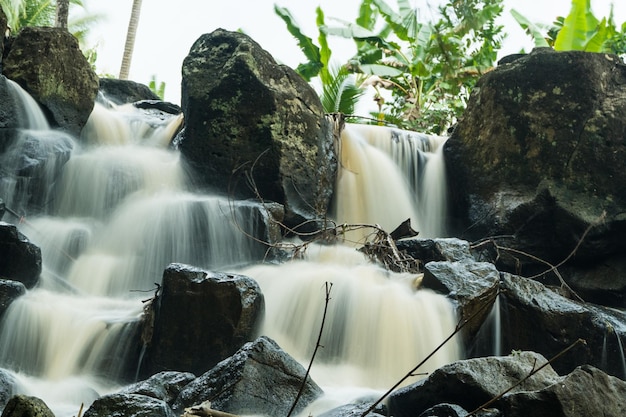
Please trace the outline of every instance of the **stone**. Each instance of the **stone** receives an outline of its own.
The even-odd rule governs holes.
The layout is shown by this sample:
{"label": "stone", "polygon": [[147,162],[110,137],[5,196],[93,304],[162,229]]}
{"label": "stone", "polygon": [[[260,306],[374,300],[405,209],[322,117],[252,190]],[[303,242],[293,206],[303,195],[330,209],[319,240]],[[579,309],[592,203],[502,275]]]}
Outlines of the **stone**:
{"label": "stone", "polygon": [[244,343],[254,340],[264,312],[264,299],[257,282],[243,275],[210,272],[186,265],[173,263],[164,270],[161,293],[153,304],[153,328],[146,340],[148,344],[145,361],[142,365],[142,375],[149,375],[165,370],[175,370],[193,373],[199,375],[209,370],[219,362],[235,353]]}
{"label": "stone", "polygon": [[42,261],[40,248],[29,241],[28,238],[18,231],[15,225],[0,221],[0,257],[0,278],[21,282],[27,288],[32,288],[38,283],[42,268]]}
{"label": "stone", "polygon": [[[512,387],[525,377],[534,369],[544,365],[547,361],[542,355],[532,352],[522,352],[503,357],[488,357],[463,360],[441,367],[424,379],[406,387],[400,388],[391,394],[388,401],[389,413],[396,417],[412,417],[417,416],[434,406],[444,403],[451,403],[471,411],[481,406],[499,394]],[[542,389],[558,381],[560,376],[548,365],[515,388],[510,392],[524,392]]]}
{"label": "stone", "polygon": [[0,409],[4,409],[8,402],[12,397],[15,390],[16,381],[14,376],[10,373],[4,369],[0,369]]}
{"label": "stone", "polygon": [[16,395],[11,398],[6,405],[2,413],[1,417],[55,417],[53,413],[44,402],[44,401],[39,398],[30,396],[20,395]]}
{"label": "stone", "polygon": [[112,102],[117,105],[132,103],[144,100],[160,100],[160,98],[146,85],[129,80],[122,80],[111,78],[99,78],[99,92],[103,95],[105,99]]}
{"label": "stone", "polygon": [[316,93],[301,76],[286,66],[277,64],[271,55],[245,34],[219,29],[211,33],[203,35],[195,42],[184,61],[182,71],[182,106],[185,117],[185,129],[178,146],[195,173],[197,183],[207,188],[238,198],[259,198],[285,205],[285,222],[293,227],[306,219],[323,219],[327,211],[334,186],[337,162],[333,139],[333,124],[325,118],[321,103]]}
{"label": "stone", "polygon": [[[23,283],[11,280],[0,279],[0,319],[13,301],[26,293],[26,288]],[[2,254],[3,258],[6,255]],[[1,222],[0,225],[1,228]]]}
{"label": "stone", "polygon": [[513,275],[504,272],[501,283],[503,291],[501,295],[502,339],[502,351],[527,350],[538,352],[549,358],[554,357],[582,337],[586,343],[575,347],[552,364],[561,375],[570,372],[578,366],[584,364],[590,364],[612,375],[626,379],[626,371],[623,360],[624,352],[622,346],[626,346],[626,312],[582,302],[567,298],[550,288],[536,281]]}
{"label": "stone", "polygon": [[78,137],[92,110],[98,91],[98,78],[79,48],[78,41],[66,29],[45,27],[24,27],[16,36],[4,61],[3,70],[4,75],[21,85],[44,109],[51,125]]}
{"label": "stone", "polygon": [[[239,415],[257,415],[278,416],[287,415],[297,397],[306,372],[303,366],[285,352],[270,338],[263,336],[252,342],[247,343],[231,357],[221,362],[215,367],[186,386],[181,392],[173,407],[176,412],[201,403],[207,400],[211,401],[213,409]],[[309,376],[294,411],[294,415],[322,394],[322,391]]]}
{"label": "stone", "polygon": [[[563,260],[576,248],[573,264],[583,267],[599,264],[611,256],[625,253],[626,211],[626,171],[621,168],[626,155],[626,67],[617,56],[576,51],[556,52],[547,48],[506,60],[480,79],[473,90],[466,111],[444,146],[449,181],[452,217],[460,225],[455,235],[471,241],[496,236],[500,244],[555,264]],[[531,257],[499,250],[499,265],[507,271],[524,274],[539,263]],[[588,227],[589,232],[585,239],[577,246]]]}
{"label": "stone", "polygon": [[188,372],[164,371],[151,376],[147,379],[130,385],[119,391],[118,394],[133,394],[146,396],[161,400],[165,402],[169,405],[173,404],[182,389],[197,377],[193,374]]}
{"label": "stone", "polygon": [[576,369],[556,383],[539,390],[528,392],[517,392],[505,395],[497,404],[506,417],[524,417],[529,415],[531,409],[533,417],[567,417],[590,416],[619,417],[626,415],[626,382],[618,378],[609,376],[603,372],[591,366],[585,365]]}
{"label": "stone", "polygon": [[147,396],[136,394],[119,394],[114,394],[106,395],[94,401],[84,414],[84,417],[175,417],[175,415],[165,401]]}
{"label": "stone", "polygon": [[461,323],[469,319],[462,332],[466,344],[470,344],[477,334],[482,324],[490,313],[491,307],[495,302],[499,287],[500,275],[494,265],[490,263],[466,260],[459,262],[440,261],[427,263],[424,268],[424,274],[421,286],[445,295],[454,302]]}

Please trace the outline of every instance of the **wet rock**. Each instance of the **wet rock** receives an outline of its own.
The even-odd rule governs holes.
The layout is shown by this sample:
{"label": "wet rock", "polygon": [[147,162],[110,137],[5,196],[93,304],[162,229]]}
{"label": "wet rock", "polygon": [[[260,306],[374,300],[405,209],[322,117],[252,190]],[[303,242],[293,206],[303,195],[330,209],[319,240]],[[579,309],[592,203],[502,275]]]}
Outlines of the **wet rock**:
{"label": "wet rock", "polygon": [[[243,33],[219,30],[203,35],[195,42],[183,63],[182,76],[182,106],[185,116],[185,130],[178,146],[195,172],[198,184],[237,198],[259,198],[284,204],[286,211],[287,225],[295,225],[308,218],[323,219],[328,207],[334,184],[336,171],[336,158],[333,142],[332,123],[325,118],[321,103],[315,91],[292,69],[276,63],[272,57],[255,42]],[[246,171],[255,183],[252,187],[245,175]]]}
{"label": "wet rock", "polygon": [[148,330],[146,359],[142,365],[142,375],[149,375],[165,370],[176,370],[201,374],[210,369],[220,361],[232,355],[245,343],[254,339],[264,311],[264,298],[257,283],[248,276],[211,272],[180,264],[171,264],[166,269],[163,275],[161,294],[153,306],[154,321],[153,328]]}
{"label": "wet rock", "polygon": [[144,100],[160,100],[159,96],[157,95],[146,85],[129,80],[122,80],[111,78],[99,78],[99,90],[106,100],[108,100],[118,105],[136,102]]}
{"label": "wet rock", "polygon": [[586,345],[577,347],[554,362],[553,367],[562,374],[570,372],[579,365],[590,364],[620,378],[626,378],[626,369],[624,369],[622,346],[626,346],[626,312],[581,302],[567,298],[536,281],[509,274],[503,274],[501,284],[504,291],[501,296],[502,336],[502,351],[521,350],[532,350],[540,353],[547,357],[553,357],[581,338],[586,341]]}
{"label": "wet rock", "polygon": [[15,379],[13,375],[3,369],[0,369],[0,409],[4,409],[8,402],[14,394]]}
{"label": "wet rock", "polygon": [[470,320],[463,329],[464,338],[468,344],[474,339],[482,324],[488,316],[499,289],[500,274],[492,263],[478,262],[467,260],[459,262],[440,261],[427,263],[424,268],[424,275],[422,281],[422,287],[431,289],[445,295],[454,302],[460,321]]}
{"label": "wet rock", "polygon": [[[521,352],[505,357],[491,357],[463,360],[441,367],[426,378],[414,384],[399,389],[390,395],[388,403],[390,415],[397,417],[413,417],[438,404],[447,403],[455,404],[467,410],[474,410],[501,393],[512,387],[525,377],[534,369],[548,362],[542,355],[531,352]],[[514,388],[511,392],[522,392],[539,390],[559,381],[559,375],[548,365],[533,376]]]}
{"label": "wet rock", "polygon": [[172,405],[174,401],[178,396],[184,387],[196,378],[194,374],[186,372],[166,371],[154,375],[145,380],[130,385],[122,389],[118,394],[131,394],[142,395],[165,401],[168,405]]}
{"label": "wet rock", "polygon": [[11,398],[6,405],[2,413],[1,417],[54,417],[54,414],[42,400],[36,397],[21,395],[16,395]]}
{"label": "wet rock", "polygon": [[3,71],[6,76],[21,85],[44,108],[52,126],[56,126],[76,137],[78,137],[92,110],[98,91],[98,78],[79,48],[78,41],[66,29],[45,27],[24,27],[17,35],[11,46],[9,53],[4,60]]}
{"label": "wet rock", "polygon": [[40,248],[29,241],[28,238],[18,231],[15,225],[10,224],[0,221],[0,263],[0,278],[21,282],[27,288],[31,288],[38,283],[42,268],[42,261]]}
{"label": "wet rock", "polygon": [[5,33],[6,35],[8,29],[7,22],[7,17],[2,8],[1,6],[0,9],[0,73],[2,69],[2,64],[4,53],[5,45],[4,47],[5,39]]}
{"label": "wet rock", "polygon": [[[625,253],[626,211],[626,172],[622,167],[626,154],[626,68],[616,56],[573,51],[555,52],[549,49],[538,49],[527,55],[507,61],[481,78],[472,92],[467,110],[445,145],[446,163],[451,188],[452,218],[462,219],[457,236],[470,240],[476,240],[490,236],[498,236],[502,245],[525,252],[552,263],[560,262],[575,249],[587,227],[594,226],[577,250],[572,263],[579,266],[595,265],[612,256]],[[536,258],[500,251],[499,263],[509,271],[524,274],[537,263]],[[605,212],[604,222],[599,222]]]}
{"label": "wet rock", "polygon": [[576,369],[569,374],[563,377],[556,383],[539,390],[528,392],[516,392],[505,396],[496,403],[506,417],[526,417],[531,409],[533,417],[567,417],[590,416],[619,417],[626,415],[626,382],[618,378],[612,377],[593,367],[585,365]]}
{"label": "wet rock", "polygon": [[398,249],[405,252],[412,257],[421,261],[425,264],[432,261],[454,261],[473,260],[470,250],[470,243],[461,239],[451,238],[425,239],[414,238],[410,239],[397,240],[396,245]]}
{"label": "wet rock", "polygon": [[[221,362],[215,367],[192,382],[183,389],[173,408],[177,412],[207,400],[211,401],[213,409],[235,414],[249,414],[274,416],[287,415],[297,395],[306,372],[304,368],[280,348],[273,340],[263,336],[254,341],[247,343],[231,357]],[[309,377],[295,409],[294,415],[322,394],[322,390]]]}
{"label": "wet rock", "polygon": [[[12,302],[17,298],[22,295],[26,294],[26,288],[23,283],[11,280],[0,279],[0,319],[4,313]],[[2,223],[0,223],[0,230],[2,227]]]}
{"label": "wet rock", "polygon": [[0,190],[8,192],[10,198],[5,202],[15,212],[32,214],[44,212],[50,203],[54,185],[61,175],[64,165],[69,159],[75,143],[66,133],[50,130],[20,130],[12,133],[12,138],[0,156],[0,165],[3,169],[0,173]]}
{"label": "wet rock", "polygon": [[153,398],[148,396],[135,394],[112,394],[101,397],[94,402],[85,413],[83,417],[175,417],[175,415],[165,401]]}
{"label": "wet rock", "polygon": [[[350,417],[361,416],[364,412],[370,408],[373,403],[366,403],[350,404],[341,406],[320,414],[319,417]],[[374,411],[370,412],[366,415],[368,417],[385,416],[387,415],[385,406],[379,405]]]}

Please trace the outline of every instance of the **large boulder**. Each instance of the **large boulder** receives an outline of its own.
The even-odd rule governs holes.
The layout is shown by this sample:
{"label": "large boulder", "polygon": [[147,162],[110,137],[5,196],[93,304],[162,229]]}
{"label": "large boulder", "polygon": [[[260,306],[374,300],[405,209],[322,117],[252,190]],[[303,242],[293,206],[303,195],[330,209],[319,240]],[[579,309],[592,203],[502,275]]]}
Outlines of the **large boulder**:
{"label": "large boulder", "polygon": [[13,41],[3,64],[3,74],[17,82],[43,106],[52,125],[78,137],[92,110],[98,91],[98,78],[79,48],[78,41],[66,29],[43,27],[24,27]]}
{"label": "large boulder", "polygon": [[562,374],[570,372],[579,365],[590,364],[612,375],[626,379],[626,370],[624,366],[624,353],[623,346],[626,346],[626,312],[599,306],[570,299],[536,281],[513,275],[504,272],[501,283],[503,291],[501,295],[502,339],[502,351],[507,352],[514,350],[531,350],[542,354],[547,357],[553,357],[581,338],[586,342],[584,346],[579,346],[554,362],[553,367]]}
{"label": "large boulder", "polygon": [[155,374],[145,380],[127,386],[118,392],[118,394],[131,394],[147,396],[163,401],[171,406],[174,402],[184,387],[196,378],[194,374],[186,372],[166,371]]}
{"label": "large boulder", "polygon": [[308,375],[304,388],[299,391],[306,374],[304,367],[280,348],[273,340],[263,336],[254,341],[247,343],[233,356],[221,362],[215,367],[186,386],[181,392],[173,407],[177,413],[184,409],[210,400],[213,409],[236,414],[247,415],[283,416],[288,414],[296,399],[299,399],[293,411],[295,415],[308,404],[320,396],[323,392]]}
{"label": "large boulder", "polygon": [[145,341],[148,345],[142,369],[142,375],[150,375],[163,370],[173,370],[191,372],[198,375],[210,369],[220,361],[232,355],[245,343],[254,339],[264,313],[264,298],[257,283],[247,276],[210,272],[181,264],[171,264],[164,270],[161,293],[153,304],[153,328],[148,330]]}
{"label": "large boulder", "polygon": [[2,417],[55,417],[53,412],[49,408],[44,401],[39,398],[25,395],[16,395],[9,400],[2,412]]}
{"label": "large boulder", "polygon": [[[626,172],[622,167],[626,154],[626,68],[616,56],[573,51],[556,53],[550,49],[538,49],[529,54],[503,60],[498,67],[481,78],[472,92],[467,109],[445,146],[453,213],[457,229],[466,239],[473,240],[490,236],[508,236],[500,244],[554,263],[561,261],[576,248],[575,262],[584,265],[593,265],[625,252],[626,242],[622,237],[626,231]],[[506,257],[506,251],[501,251],[499,261],[511,268],[535,263],[536,259],[517,252],[515,256]],[[590,231],[578,247],[579,241],[589,227]]]}
{"label": "large boulder", "polygon": [[39,247],[29,241],[28,238],[18,231],[15,225],[6,223],[0,221],[0,278],[16,281],[23,283],[27,288],[31,288],[37,284],[42,270],[42,262],[41,251]]}
{"label": "large boulder", "polygon": [[323,218],[329,204],[336,172],[336,159],[333,141],[332,123],[326,119],[319,99],[312,88],[294,71],[286,66],[277,64],[270,54],[243,33],[219,30],[203,35],[195,42],[184,61],[182,71],[182,106],[185,117],[185,129],[179,145],[181,151],[197,174],[198,184],[238,198],[260,198],[284,204],[286,209],[286,223],[294,225],[306,218]]}
{"label": "large boulder", "polygon": [[174,417],[176,416],[165,401],[148,396],[136,394],[127,394],[117,393],[103,396],[95,401],[85,412],[84,417],[109,417],[113,416],[136,417]]}

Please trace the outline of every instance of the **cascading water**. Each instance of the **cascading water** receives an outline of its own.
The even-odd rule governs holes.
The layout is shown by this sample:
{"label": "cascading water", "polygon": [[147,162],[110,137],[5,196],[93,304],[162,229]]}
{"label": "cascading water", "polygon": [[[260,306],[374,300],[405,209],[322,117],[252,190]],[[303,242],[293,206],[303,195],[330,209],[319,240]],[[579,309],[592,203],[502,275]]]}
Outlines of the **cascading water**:
{"label": "cascading water", "polygon": [[[451,306],[443,297],[417,288],[419,276],[389,272],[371,263],[350,246],[309,246],[306,259],[279,265],[250,265],[252,259],[260,259],[259,245],[245,234],[256,235],[257,225],[243,214],[232,211],[232,201],[190,191],[179,153],[165,148],[181,119],[157,126],[145,122],[131,107],[111,108],[97,104],[79,143],[73,143],[73,151],[56,183],[50,179],[45,212],[20,224],[20,230],[43,250],[43,270],[40,284],[12,303],[0,322],[0,365],[16,375],[16,392],[41,397],[59,417],[76,414],[82,402],[87,406],[98,396],[112,391],[128,380],[121,370],[140,356],[128,342],[136,333],[146,294],[139,291],[151,291],[169,262],[181,262],[208,269],[242,271],[258,281],[266,299],[267,314],[262,332],[276,340],[288,352],[305,364],[314,348],[324,305],[324,282],[332,282],[331,298],[322,351],[313,369],[313,377],[331,393],[342,389],[377,390],[388,388],[453,332],[456,322]],[[414,140],[401,137],[399,131],[348,126],[343,134],[342,164],[337,193],[337,221],[353,223],[376,223],[389,230],[410,217],[424,235],[435,236],[443,231],[442,220],[434,220],[434,216],[445,212],[441,198],[429,194],[427,181],[413,174],[437,176],[441,169],[436,149],[421,148],[415,151],[420,163],[403,156],[412,166],[413,180],[405,180],[406,167],[362,137],[388,136],[396,145]],[[428,372],[461,356],[458,345],[451,342],[419,371]],[[46,124],[35,129],[45,135],[50,132]]]}

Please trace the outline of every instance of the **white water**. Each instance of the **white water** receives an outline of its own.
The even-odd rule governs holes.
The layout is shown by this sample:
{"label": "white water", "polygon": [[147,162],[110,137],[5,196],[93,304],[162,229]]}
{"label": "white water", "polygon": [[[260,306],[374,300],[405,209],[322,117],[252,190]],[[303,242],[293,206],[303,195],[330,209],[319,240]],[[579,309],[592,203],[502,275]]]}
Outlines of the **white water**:
{"label": "white water", "polygon": [[[335,217],[340,224],[378,224],[389,233],[409,217],[413,228],[417,230],[422,238],[445,237],[446,198],[445,169],[443,155],[443,144],[447,138],[404,131],[386,127],[363,125],[348,125],[341,135],[340,160],[336,193]],[[348,240],[362,241],[365,235],[357,233],[349,235]]]}
{"label": "white water", "polygon": [[[44,263],[41,284],[11,304],[0,325],[0,365],[18,375],[17,391],[42,398],[59,416],[76,415],[82,402],[87,407],[98,396],[117,389],[130,347],[128,334],[133,332],[143,308],[142,300],[150,297],[155,282],[159,282],[165,265],[174,261],[220,270],[239,270],[259,249],[241,230],[255,234],[255,225],[233,213],[228,200],[189,191],[178,153],[163,148],[175,128],[170,125],[154,126],[135,119],[131,109],[96,107],[85,133],[87,146],[76,146],[55,189],[49,214],[20,223],[21,230],[42,249]],[[376,392],[392,385],[452,332],[456,323],[450,304],[442,297],[416,288],[419,276],[389,273],[368,262],[350,247],[309,247],[308,259],[279,266],[253,266],[243,270],[259,282],[266,298],[267,314],[263,331],[306,366],[315,343],[324,305],[324,282],[333,282],[323,348],[313,370],[313,376],[330,394],[316,404],[322,409],[350,400],[350,396]],[[358,201],[359,222],[374,222],[392,228],[410,216],[417,225],[429,223],[420,210],[423,204],[411,198],[412,192],[403,188],[402,170],[386,154],[365,143],[351,144],[351,136],[364,135],[367,129],[347,127],[342,162],[351,171],[340,178],[337,202],[343,221],[353,223],[352,198]],[[428,372],[461,356],[458,345],[452,342],[418,371]],[[346,181],[347,177],[371,172],[386,181],[362,183],[364,176]],[[379,198],[364,198],[350,188],[350,181],[363,192]],[[394,185],[389,198],[380,196]]]}

